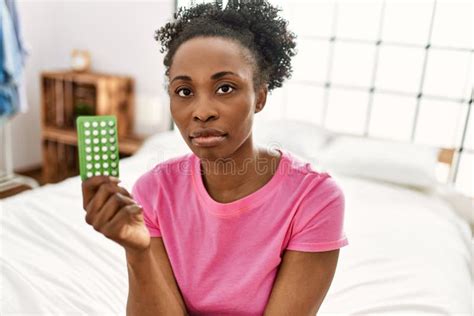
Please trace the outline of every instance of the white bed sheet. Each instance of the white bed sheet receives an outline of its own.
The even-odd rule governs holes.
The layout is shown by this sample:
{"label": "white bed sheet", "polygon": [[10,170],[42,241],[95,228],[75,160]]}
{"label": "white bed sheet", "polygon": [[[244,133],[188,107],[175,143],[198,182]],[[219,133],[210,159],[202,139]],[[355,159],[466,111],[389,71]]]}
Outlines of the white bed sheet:
{"label": "white bed sheet", "polygon": [[[333,174],[343,188],[346,197],[345,230],[350,245],[341,249],[336,275],[318,315],[472,315],[472,255],[471,232],[467,221],[461,218],[446,201],[438,197],[392,185]],[[125,253],[121,247],[97,232],[85,223],[79,176],[53,185],[48,185],[0,201],[0,264],[1,268],[0,291],[0,315],[125,315],[128,287]],[[181,146],[178,133],[175,139],[168,134],[166,141],[149,145],[148,149],[121,161],[122,186],[130,190],[135,180],[156,163],[190,150]],[[169,148],[164,151],[163,144],[170,144]]]}

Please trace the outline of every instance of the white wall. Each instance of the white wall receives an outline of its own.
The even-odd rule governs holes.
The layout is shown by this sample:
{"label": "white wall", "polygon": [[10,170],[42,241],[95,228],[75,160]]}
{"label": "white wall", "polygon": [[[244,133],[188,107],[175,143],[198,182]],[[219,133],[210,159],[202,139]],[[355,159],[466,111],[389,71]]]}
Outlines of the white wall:
{"label": "white wall", "polygon": [[168,129],[169,125],[169,115],[168,100],[163,87],[164,66],[162,65],[163,55],[159,51],[159,43],[154,40],[154,31],[171,19],[174,8],[174,0],[122,1],[48,1],[20,0],[17,5],[24,40],[31,54],[27,57],[25,73],[27,97],[29,105],[28,112],[20,114],[12,119],[12,135],[13,167],[17,170],[41,164],[42,160],[41,144],[40,99],[40,72],[45,71],[69,68],[71,51],[76,48],[88,50],[91,54],[93,70],[106,73],[129,75],[135,79],[136,133],[145,134]]}

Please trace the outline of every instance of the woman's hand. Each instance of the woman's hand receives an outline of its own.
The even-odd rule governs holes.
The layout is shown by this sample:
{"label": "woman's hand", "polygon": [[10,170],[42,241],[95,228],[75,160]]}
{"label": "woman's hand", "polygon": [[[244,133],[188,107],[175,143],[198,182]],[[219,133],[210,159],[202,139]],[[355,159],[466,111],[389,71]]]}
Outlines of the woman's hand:
{"label": "woman's hand", "polygon": [[117,184],[121,181],[115,177],[99,176],[94,176],[82,181],[83,207],[86,212],[85,221],[97,231],[101,233],[106,237],[116,242],[122,246],[128,251],[135,252],[140,252],[149,249],[151,239],[144,222],[142,207],[135,202],[129,192],[124,188]]}

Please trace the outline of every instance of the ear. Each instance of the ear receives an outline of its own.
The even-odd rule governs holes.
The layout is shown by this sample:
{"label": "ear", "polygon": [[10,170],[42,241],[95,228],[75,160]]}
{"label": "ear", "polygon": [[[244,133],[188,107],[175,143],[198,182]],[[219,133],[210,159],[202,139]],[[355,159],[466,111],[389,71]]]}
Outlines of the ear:
{"label": "ear", "polygon": [[266,103],[266,98],[268,93],[268,89],[266,84],[263,84],[259,89],[257,97],[257,100],[255,109],[255,113],[257,113],[261,111],[264,107]]}

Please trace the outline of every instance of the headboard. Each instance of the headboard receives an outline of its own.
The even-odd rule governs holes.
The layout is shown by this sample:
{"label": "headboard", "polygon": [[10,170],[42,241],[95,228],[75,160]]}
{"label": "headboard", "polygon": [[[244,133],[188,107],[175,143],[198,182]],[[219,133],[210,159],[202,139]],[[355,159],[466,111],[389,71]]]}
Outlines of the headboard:
{"label": "headboard", "polygon": [[444,148],[439,149],[438,160],[440,163],[444,163],[450,165],[448,166],[452,166],[453,162],[454,155],[455,153],[455,149],[451,148],[452,149]]}

